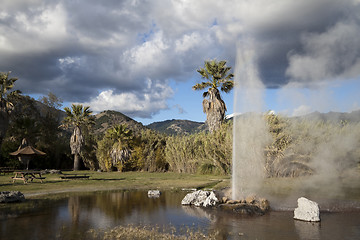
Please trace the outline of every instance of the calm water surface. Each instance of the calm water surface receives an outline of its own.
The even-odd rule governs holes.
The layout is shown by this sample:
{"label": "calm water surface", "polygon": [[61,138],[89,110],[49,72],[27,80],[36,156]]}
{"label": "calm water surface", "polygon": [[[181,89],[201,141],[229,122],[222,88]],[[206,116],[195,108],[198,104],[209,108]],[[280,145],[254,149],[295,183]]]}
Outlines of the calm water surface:
{"label": "calm water surface", "polygon": [[52,239],[86,239],[85,234],[90,229],[107,229],[122,225],[132,224],[136,225],[165,226],[172,225],[178,229],[186,227],[208,231],[219,231],[219,239],[348,239],[360,239],[360,210],[340,212],[321,212],[321,223],[310,223],[293,220],[293,211],[273,211],[264,216],[241,216],[212,209],[183,206],[180,203],[186,192],[163,192],[160,198],[148,198],[146,191],[107,191],[82,194],[72,194],[60,197],[56,200],[28,200],[24,203],[11,205],[11,209],[3,209],[0,215],[0,239],[14,240],[23,239],[33,240]]}

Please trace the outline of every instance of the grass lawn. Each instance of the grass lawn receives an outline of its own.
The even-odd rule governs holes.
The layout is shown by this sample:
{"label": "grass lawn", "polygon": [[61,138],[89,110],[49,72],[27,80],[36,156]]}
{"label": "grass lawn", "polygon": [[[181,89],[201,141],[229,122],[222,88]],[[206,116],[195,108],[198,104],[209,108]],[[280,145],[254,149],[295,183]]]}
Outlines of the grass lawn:
{"label": "grass lawn", "polygon": [[47,178],[43,180],[43,183],[36,179],[26,184],[20,180],[16,180],[14,184],[12,181],[13,173],[0,176],[0,191],[19,191],[23,193],[26,198],[38,198],[45,195],[58,193],[71,192],[81,192],[105,190],[136,189],[141,189],[145,190],[152,189],[157,189],[166,190],[188,188],[210,188],[221,189],[219,188],[230,186],[230,176],[199,175],[195,174],[182,174],[169,172],[165,173],[133,172],[106,172],[84,171],[70,171],[62,173],[69,174],[86,174],[90,176],[89,179],[61,179],[62,174],[50,174],[42,175]]}

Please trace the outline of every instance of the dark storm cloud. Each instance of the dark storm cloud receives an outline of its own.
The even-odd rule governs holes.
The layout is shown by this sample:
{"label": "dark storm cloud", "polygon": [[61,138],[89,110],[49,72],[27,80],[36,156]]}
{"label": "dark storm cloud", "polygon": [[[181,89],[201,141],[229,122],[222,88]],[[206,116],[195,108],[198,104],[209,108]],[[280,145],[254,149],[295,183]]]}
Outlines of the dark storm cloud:
{"label": "dark storm cloud", "polygon": [[[16,85],[26,94],[38,93],[45,94],[51,91],[66,101],[87,103],[100,111],[104,101],[107,107],[137,116],[150,117],[162,109],[168,108],[166,101],[174,95],[169,85],[170,80],[185,81],[193,75],[197,68],[203,65],[204,60],[215,58],[228,60],[229,65],[235,66],[236,44],[241,44],[241,38],[250,36],[254,39],[261,77],[266,87],[280,87],[294,81],[303,84],[332,79],[346,79],[358,76],[360,50],[355,39],[359,39],[359,1],[351,0],[339,0],[270,1],[261,0],[249,1],[204,1],[140,1],[134,0],[114,1],[80,1],[4,0],[0,12],[0,71],[12,71],[13,75],[20,78]],[[124,98],[132,99],[133,106],[123,106]]]}

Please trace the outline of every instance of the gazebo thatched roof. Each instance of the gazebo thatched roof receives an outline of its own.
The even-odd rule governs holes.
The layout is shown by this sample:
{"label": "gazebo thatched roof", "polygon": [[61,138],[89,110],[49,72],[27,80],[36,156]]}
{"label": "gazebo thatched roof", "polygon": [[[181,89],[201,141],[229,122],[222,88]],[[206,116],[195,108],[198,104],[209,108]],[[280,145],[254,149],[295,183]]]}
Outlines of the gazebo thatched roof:
{"label": "gazebo thatched roof", "polygon": [[8,154],[15,156],[22,155],[45,155],[47,154],[31,146],[27,146],[25,147],[20,149],[14,152]]}

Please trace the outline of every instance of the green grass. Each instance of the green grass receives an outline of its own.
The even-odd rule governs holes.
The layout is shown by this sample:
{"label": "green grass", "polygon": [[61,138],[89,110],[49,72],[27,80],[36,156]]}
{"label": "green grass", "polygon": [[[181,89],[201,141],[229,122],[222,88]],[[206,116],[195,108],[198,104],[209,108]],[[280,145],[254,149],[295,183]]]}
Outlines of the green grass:
{"label": "green grass", "polygon": [[105,172],[83,171],[71,171],[67,172],[62,172],[68,174],[87,174],[91,177],[88,179],[77,179],[65,180],[61,179],[61,174],[47,174],[43,176],[47,178],[42,183],[38,180],[24,184],[23,181],[17,180],[13,183],[11,178],[15,174],[8,174],[0,176],[0,191],[20,191],[27,197],[36,198],[43,195],[68,192],[81,192],[107,190],[124,190],[141,189],[145,190],[150,189],[175,190],[185,188],[205,188],[209,187],[217,189],[230,184],[230,176],[199,175],[195,174],[182,174],[169,172],[165,173],[133,172]]}

